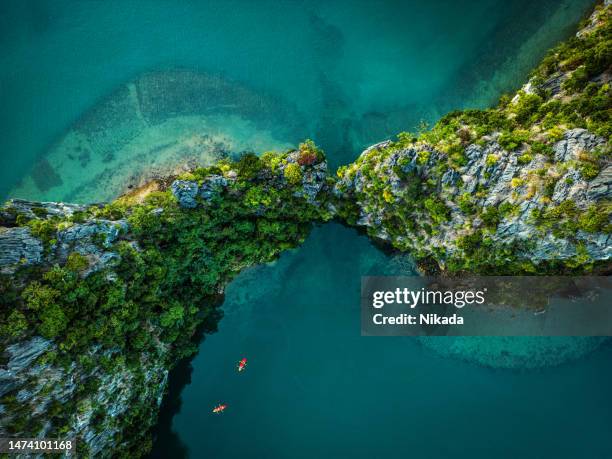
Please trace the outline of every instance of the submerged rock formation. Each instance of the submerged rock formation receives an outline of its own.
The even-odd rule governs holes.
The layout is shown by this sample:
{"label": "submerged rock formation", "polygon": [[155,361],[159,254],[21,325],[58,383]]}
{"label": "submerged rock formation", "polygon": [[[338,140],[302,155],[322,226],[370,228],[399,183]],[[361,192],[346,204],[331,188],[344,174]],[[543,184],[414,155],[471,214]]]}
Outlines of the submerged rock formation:
{"label": "submerged rock formation", "polygon": [[133,187],[137,187],[157,177],[185,171],[197,166],[209,165],[224,157],[237,155],[244,151],[260,151],[288,148],[287,139],[296,138],[295,128],[300,125],[298,112],[282,101],[216,75],[184,70],[170,70],[147,73],[121,86],[85,113],[50,149],[33,167],[31,173],[10,193],[11,197],[31,199],[47,199],[89,203],[94,199],[110,200]]}

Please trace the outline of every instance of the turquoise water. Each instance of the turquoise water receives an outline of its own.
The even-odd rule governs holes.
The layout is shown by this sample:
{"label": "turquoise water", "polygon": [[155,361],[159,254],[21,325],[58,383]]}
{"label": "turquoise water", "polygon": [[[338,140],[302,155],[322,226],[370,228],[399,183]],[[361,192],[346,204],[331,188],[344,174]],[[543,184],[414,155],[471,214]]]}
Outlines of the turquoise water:
{"label": "turquoise water", "polygon": [[301,128],[286,140],[295,143],[309,135],[325,147],[334,166],[354,159],[362,147],[400,131],[413,129],[420,120],[433,121],[450,109],[488,105],[503,91],[514,90],[548,47],[566,37],[591,5],[587,0],[514,1],[480,0],[468,3],[449,1],[326,1],[230,0],[169,2],[148,0],[70,1],[0,1],[0,122],[3,126],[0,146],[0,196],[5,197],[38,158],[42,156],[84,112],[121,84],[151,70],[184,68],[217,74],[278,98],[301,113],[292,120]]}
{"label": "turquoise water", "polygon": [[[273,128],[259,137],[258,144],[295,143],[310,136],[325,149],[333,167],[353,160],[362,148],[402,130],[412,130],[421,120],[432,122],[450,109],[489,106],[502,92],[516,89],[549,47],[569,35],[590,6],[588,1],[441,1],[190,1],[104,1],[6,1],[0,4],[0,108],[0,197],[9,195],[38,159],[50,157],[49,152],[91,108],[121,85],[146,73],[182,69],[220,77],[229,93],[236,87],[248,88],[249,100],[231,100],[246,118],[232,127],[231,135],[248,137],[275,118],[262,120],[256,109],[258,96],[278,108],[290,129]],[[442,357],[412,339],[359,337],[358,291],[362,274],[411,274],[410,262],[384,253],[354,231],[332,224],[316,229],[301,248],[283,255],[275,264],[248,269],[228,289],[218,333],[206,337],[194,362],[175,371],[154,449],[154,457],[476,457],[612,457],[608,439],[612,426],[609,389],[612,377],[610,345],[563,365],[538,369],[492,369],[514,352],[527,356],[539,344],[519,339],[511,343],[466,342],[464,355],[477,363]],[[587,347],[570,341],[547,348],[548,354]],[[95,177],[101,162],[94,159],[81,165],[83,176]],[[108,132],[120,132],[121,119],[104,118]],[[209,412],[219,402],[229,403],[227,413],[216,417]],[[238,375],[234,366],[241,357],[249,358],[248,370]],[[105,183],[93,182],[103,197]],[[61,174],[62,156],[53,164]],[[477,351],[490,346],[485,359]],[[41,189],[37,196],[56,196]]]}
{"label": "turquoise water", "polygon": [[[188,383],[181,394],[180,406],[166,411],[153,457],[311,458],[315,457],[444,458],[452,457],[531,458],[612,458],[609,436],[612,426],[609,387],[612,382],[611,347],[604,347],[577,362],[531,371],[497,370],[442,357],[427,351],[414,340],[406,337],[360,337],[360,274],[410,274],[371,245],[368,239],[334,223],[315,230],[301,249],[283,254],[277,263],[245,272],[228,288],[218,333],[206,337],[193,364],[193,372],[183,369],[174,377]],[[238,374],[234,365],[244,356],[249,360],[246,370]],[[209,412],[219,402],[229,406],[221,416]],[[168,417],[179,409],[172,421]]]}

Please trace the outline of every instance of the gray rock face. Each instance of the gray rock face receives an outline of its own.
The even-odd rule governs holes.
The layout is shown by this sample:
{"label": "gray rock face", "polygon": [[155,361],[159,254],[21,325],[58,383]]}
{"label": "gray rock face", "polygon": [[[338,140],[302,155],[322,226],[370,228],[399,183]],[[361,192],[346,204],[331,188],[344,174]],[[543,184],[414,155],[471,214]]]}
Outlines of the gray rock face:
{"label": "gray rock face", "polygon": [[551,199],[554,203],[559,204],[564,201],[569,199],[573,199],[579,202],[585,201],[585,192],[588,186],[586,182],[582,180],[581,174],[574,169],[570,169],[566,175],[564,176],[557,182]]}
{"label": "gray rock face", "polygon": [[183,180],[177,180],[172,183],[171,187],[171,191],[178,201],[180,206],[186,208],[195,208],[197,204],[196,198],[198,194],[199,188],[198,184],[196,182]]}
{"label": "gray rock face", "polygon": [[455,186],[458,182],[461,177],[459,173],[455,170],[449,169],[442,177],[442,184],[449,186]]}
{"label": "gray rock face", "polygon": [[316,199],[318,194],[326,183],[327,173],[327,166],[326,162],[322,162],[311,167],[302,166],[302,189],[294,193],[295,196],[304,198],[311,204],[316,204]]}
{"label": "gray rock face", "polygon": [[26,341],[8,346],[5,352],[8,358],[8,362],[5,368],[0,368],[0,397],[20,387],[28,378],[23,374],[25,370],[29,368],[33,361],[41,355],[51,347],[52,342],[38,336]]}
{"label": "gray rock face", "polygon": [[563,162],[578,159],[578,156],[581,151],[592,151],[596,148],[604,144],[605,140],[592,134],[585,129],[576,128],[566,131],[564,135],[564,139],[558,142],[554,145],[555,159],[558,162]]}
{"label": "gray rock face", "polygon": [[564,81],[567,80],[568,76],[567,74],[558,72],[552,75],[541,85],[541,89],[545,91],[550,91],[551,95],[555,96],[561,92],[561,87]]}
{"label": "gray rock face", "polygon": [[600,172],[597,177],[588,184],[588,188],[586,192],[587,198],[591,200],[598,200],[612,196],[612,164],[607,164]]}
{"label": "gray rock face", "polygon": [[[113,221],[101,219],[96,219],[80,224],[76,224],[64,230],[59,231],[57,237],[58,242],[55,248],[54,254],[60,260],[65,261],[71,252],[75,252],[80,254],[86,258],[88,262],[88,267],[80,274],[84,277],[101,270],[107,268],[117,265],[120,261],[120,256],[115,252],[108,250],[117,239],[122,231],[128,231],[128,223],[124,220]],[[102,247],[95,243],[95,237],[103,238]]]}
{"label": "gray rock face", "polygon": [[219,194],[228,184],[228,179],[220,175],[208,175],[200,186],[195,181],[181,180],[175,180],[171,186],[171,191],[178,201],[180,206],[184,208],[196,208],[198,205],[197,197],[201,197],[205,201],[210,201],[214,196]]}
{"label": "gray rock face", "polygon": [[228,185],[228,181],[225,177],[218,175],[209,175],[200,187],[199,194],[203,199],[208,201],[221,192]]}
{"label": "gray rock face", "polygon": [[100,235],[104,237],[103,245],[108,248],[116,241],[121,231],[127,231],[128,225],[125,220],[119,220],[115,221],[100,219],[95,219],[82,224],[78,223],[64,230],[59,231],[57,239],[61,243],[72,243],[86,239],[90,239],[96,235]]}
{"label": "gray rock face", "polygon": [[[466,164],[456,169],[448,168],[438,175],[440,157],[445,164],[444,155],[423,145],[414,146],[385,155],[369,163],[367,159],[362,163],[377,174],[377,180],[381,181],[391,202],[405,200],[406,181],[399,179],[396,173],[398,163],[403,165],[403,169],[417,172],[414,181],[438,183],[435,194],[450,210],[448,221],[429,223],[434,232],[417,229],[415,234],[409,229],[404,236],[395,234],[393,241],[420,251],[451,254],[458,252],[457,240],[479,228],[495,242],[502,245],[523,241],[529,241],[529,252],[523,255],[535,261],[557,259],[567,259],[578,255],[578,247],[583,244],[592,260],[609,260],[612,256],[609,246],[609,234],[579,232],[571,238],[563,239],[553,236],[551,228],[536,227],[533,215],[570,200],[578,211],[587,209],[595,203],[612,198],[612,167],[606,164],[597,177],[589,182],[576,170],[574,161],[584,152],[591,152],[605,145],[605,141],[584,129],[573,129],[565,132],[564,137],[553,146],[555,160],[536,153],[528,163],[518,161],[529,147],[525,146],[511,152],[506,151],[496,142],[497,135],[491,135],[482,145],[472,144],[465,147]],[[389,234],[382,225],[394,208],[382,203],[380,196],[371,200],[370,181],[359,167],[340,178],[334,189],[335,196],[356,199],[361,210],[357,225],[370,227],[380,239],[389,239]],[[494,231],[486,227],[480,214],[487,208],[497,208],[506,202],[514,209],[498,222]],[[472,214],[463,212],[458,204],[458,197],[468,195],[473,206],[479,212]],[[418,161],[420,151],[426,149],[430,152],[426,162]],[[425,217],[418,212],[413,216],[416,221]],[[363,153],[372,152],[372,147]]]}
{"label": "gray rock face", "polygon": [[43,250],[43,243],[37,238],[33,237],[28,227],[0,228],[0,273],[12,274],[20,264],[35,264],[41,262]]}
{"label": "gray rock face", "polygon": [[76,212],[86,210],[87,206],[76,204],[71,204],[59,202],[37,202],[18,199],[12,199],[7,202],[6,207],[7,209],[11,209],[12,211],[30,218],[38,217],[43,218],[46,216],[71,216]]}

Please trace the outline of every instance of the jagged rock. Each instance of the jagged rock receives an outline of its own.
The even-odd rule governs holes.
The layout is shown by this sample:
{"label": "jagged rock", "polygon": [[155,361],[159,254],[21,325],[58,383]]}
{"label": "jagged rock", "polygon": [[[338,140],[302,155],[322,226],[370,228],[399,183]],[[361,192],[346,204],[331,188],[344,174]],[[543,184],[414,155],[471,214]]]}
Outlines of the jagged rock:
{"label": "jagged rock", "polygon": [[449,169],[442,177],[441,182],[442,180],[442,184],[449,186],[455,186],[458,182],[460,178],[461,177],[459,173],[453,169]]}
{"label": "jagged rock", "polygon": [[8,358],[8,362],[5,368],[0,368],[0,397],[18,388],[21,384],[21,380],[26,379],[20,374],[31,365],[33,361],[50,348],[52,344],[51,341],[45,339],[39,336],[35,336],[29,340],[21,342],[8,346],[5,352]]}
{"label": "jagged rock", "polygon": [[209,175],[200,187],[199,194],[202,198],[206,200],[210,200],[214,195],[219,193],[222,189],[226,187],[228,183],[226,178],[222,176],[218,175]]}
{"label": "jagged rock", "polygon": [[592,200],[597,200],[605,198],[609,198],[612,194],[612,164],[609,164],[599,173],[597,177],[590,182],[586,193],[587,197]]}
{"label": "jagged rock", "polygon": [[544,83],[540,85],[540,89],[544,91],[550,91],[551,96],[555,96],[561,92],[561,87],[563,83],[567,80],[569,76],[565,73],[558,72],[549,77]]}
{"label": "jagged rock", "polygon": [[599,260],[603,260],[612,258],[612,235],[608,234],[592,234],[582,231],[578,231],[577,236],[586,242],[586,248],[589,255],[592,259]]}
{"label": "jagged rock", "polygon": [[22,215],[28,218],[44,218],[52,216],[71,217],[76,211],[85,211],[87,206],[76,204],[71,204],[59,202],[37,202],[19,199],[10,199],[5,205],[4,209],[14,213]]}
{"label": "jagged rock", "polygon": [[197,183],[193,181],[179,180],[175,180],[171,186],[171,191],[178,201],[180,206],[186,208],[195,208],[197,205],[196,197],[198,196],[199,187]]}
{"label": "jagged rock", "polygon": [[565,239],[559,239],[550,234],[548,234],[537,241],[535,248],[530,253],[530,258],[535,261],[542,261],[554,259],[567,259],[576,255],[577,253],[576,245]]}
{"label": "jagged rock", "polygon": [[366,149],[363,153],[366,154],[373,150],[380,150],[385,148],[389,146],[392,142],[390,140],[386,140],[373,145],[372,145]]}
{"label": "jagged rock", "polygon": [[314,204],[316,203],[316,197],[326,183],[327,173],[327,166],[326,162],[322,162],[311,167],[306,166],[302,166],[303,171],[302,174],[302,189],[295,192],[294,195],[298,197],[304,197],[309,203]]}
{"label": "jagged rock", "polygon": [[[87,222],[76,224],[66,229],[59,231],[57,237],[57,243],[55,247],[54,254],[59,261],[65,262],[69,255],[74,252],[78,253],[86,258],[89,266],[80,273],[82,277],[86,277],[91,274],[106,268],[116,266],[121,260],[120,256],[116,253],[104,248],[110,248],[117,239],[122,231],[126,232],[129,226],[125,220],[119,220],[115,221],[100,219],[95,219]],[[94,239],[99,237],[103,240],[101,246],[95,243]]]}
{"label": "jagged rock", "polygon": [[565,176],[562,177],[556,184],[551,200],[555,203],[559,203],[568,199],[573,198],[580,194],[583,195],[587,187],[587,183],[582,178],[581,174],[574,169],[570,169]]}
{"label": "jagged rock", "polygon": [[43,250],[43,246],[42,241],[32,235],[28,227],[0,228],[0,272],[8,274],[13,273],[19,264],[35,264],[41,261]]}
{"label": "jagged rock", "polygon": [[559,141],[554,145],[553,149],[555,153],[555,160],[559,162],[564,162],[570,160],[576,160],[581,151],[591,151],[605,143],[605,140],[587,131],[586,129],[577,128],[575,129],[571,129],[565,132],[564,139]]}
{"label": "jagged rock", "polygon": [[[412,147],[381,157],[376,164],[376,158],[365,161],[370,169],[376,171],[377,177],[394,197],[401,197],[407,185],[406,180],[399,180],[394,170],[398,164],[409,164],[408,170],[418,170],[417,176],[411,180],[427,181],[433,177],[447,187],[437,188],[438,197],[450,211],[447,222],[430,222],[431,227],[435,228],[435,233],[420,230],[401,241],[398,234],[394,234],[394,241],[425,251],[433,252],[443,250],[447,257],[458,251],[457,240],[486,225],[478,215],[472,215],[468,221],[458,205],[457,196],[472,195],[471,202],[481,212],[486,208],[495,208],[506,202],[515,206],[511,214],[504,215],[496,225],[495,233],[486,236],[501,245],[529,240],[531,249],[523,255],[533,260],[567,259],[576,256],[579,244],[584,244],[593,260],[608,260],[612,256],[607,247],[608,239],[606,235],[578,232],[574,238],[561,239],[554,236],[550,228],[541,232],[535,225],[534,216],[551,206],[559,205],[565,201],[573,201],[577,209],[586,209],[597,201],[611,197],[610,167],[605,167],[596,179],[589,184],[576,169],[569,167],[561,178],[550,164],[550,158],[538,153],[527,163],[519,163],[518,158],[525,153],[526,146],[507,153],[498,143],[496,135],[492,135],[480,144],[472,144],[465,147],[466,164],[458,169],[448,168],[439,176],[437,171],[440,161],[446,161],[441,153],[430,149],[429,159],[423,164],[417,165],[418,152],[427,146]],[[371,180],[360,167],[351,172],[353,180],[346,174],[335,184],[335,195],[342,197],[353,196],[361,210],[357,225],[370,227],[380,239],[390,238],[382,223],[394,210],[382,204],[380,199],[369,199]],[[559,162],[577,158],[580,151],[590,152],[602,145],[604,140],[583,129],[574,129],[566,132],[564,139],[555,144],[555,152]],[[551,195],[545,195],[545,183],[555,183]],[[422,217],[415,214],[415,220]]]}
{"label": "jagged rock", "polygon": [[58,242],[68,244],[88,239],[95,235],[103,235],[104,239],[103,246],[109,247],[115,242],[121,231],[127,231],[128,225],[125,220],[119,220],[115,221],[100,219],[96,219],[83,223],[77,223],[67,229],[59,231],[57,236]]}
{"label": "jagged rock", "polygon": [[15,373],[20,371],[27,367],[38,357],[50,347],[52,342],[39,336],[36,336],[27,341],[11,345],[7,347],[6,352],[8,353],[9,359],[7,366],[8,370]]}

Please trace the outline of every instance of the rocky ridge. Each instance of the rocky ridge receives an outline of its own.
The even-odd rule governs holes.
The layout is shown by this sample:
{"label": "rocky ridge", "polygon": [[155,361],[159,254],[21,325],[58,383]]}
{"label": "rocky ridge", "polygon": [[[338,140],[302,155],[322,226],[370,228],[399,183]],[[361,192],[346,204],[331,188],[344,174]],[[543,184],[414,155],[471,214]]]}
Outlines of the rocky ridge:
{"label": "rocky ridge", "polygon": [[439,269],[454,271],[463,270],[508,274],[539,271],[545,265],[564,271],[591,266],[607,266],[612,254],[612,158],[610,152],[610,58],[601,60],[602,49],[609,44],[611,7],[606,4],[598,7],[576,38],[550,53],[531,79],[513,98],[504,97],[496,109],[450,113],[429,131],[418,134],[403,133],[394,141],[386,141],[366,149],[354,164],[340,168],[334,189],[339,215],[351,224],[366,228],[369,235],[388,242],[398,249],[412,253],[416,258],[432,260]]}
{"label": "rocky ridge", "polygon": [[[78,438],[80,456],[102,457],[114,455],[139,456],[151,445],[147,433],[154,422],[165,391],[169,369],[183,356],[193,353],[192,335],[207,317],[214,317],[214,298],[222,294],[225,283],[244,267],[276,257],[279,251],[302,241],[310,221],[330,216],[320,200],[327,193],[327,165],[321,152],[310,142],[297,151],[266,156],[263,160],[249,154],[237,162],[227,161],[209,169],[199,169],[145,188],[144,196],[138,190],[112,203],[89,206],[13,200],[0,209],[0,342],[3,346],[0,364],[0,435]],[[250,244],[248,234],[257,228],[258,234]],[[199,268],[183,260],[192,257]],[[173,263],[172,251],[178,252]]]}

